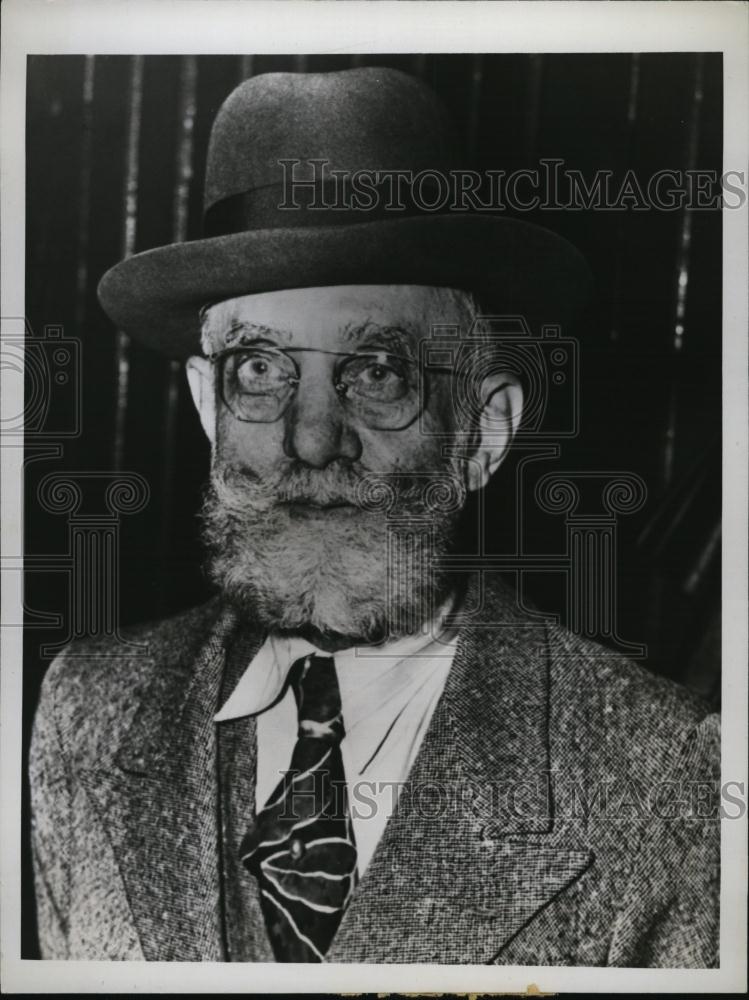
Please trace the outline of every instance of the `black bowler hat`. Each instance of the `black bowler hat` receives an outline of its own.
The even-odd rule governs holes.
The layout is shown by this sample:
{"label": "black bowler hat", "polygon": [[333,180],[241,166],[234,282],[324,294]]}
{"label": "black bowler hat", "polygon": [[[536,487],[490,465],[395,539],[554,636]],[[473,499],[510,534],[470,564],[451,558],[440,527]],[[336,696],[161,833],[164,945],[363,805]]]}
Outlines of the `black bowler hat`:
{"label": "black bowler hat", "polygon": [[[204,238],[149,250],[122,261],[104,275],[97,290],[103,307],[119,328],[172,357],[183,358],[200,351],[199,308],[206,303],[247,294],[291,288],[351,284],[412,284],[453,287],[471,291],[491,310],[524,314],[531,324],[565,322],[586,299],[590,274],[582,255],[564,239],[544,228],[502,215],[450,209],[450,200],[439,206],[440,178],[463,165],[452,125],[436,95],[420,80],[387,68],[360,68],[324,74],[264,74],[244,82],[231,93],[218,112],[209,141],[204,199]],[[394,187],[397,170],[420,176],[419,184]],[[369,196],[353,183],[364,171],[369,178]],[[288,180],[316,182],[288,187]]]}

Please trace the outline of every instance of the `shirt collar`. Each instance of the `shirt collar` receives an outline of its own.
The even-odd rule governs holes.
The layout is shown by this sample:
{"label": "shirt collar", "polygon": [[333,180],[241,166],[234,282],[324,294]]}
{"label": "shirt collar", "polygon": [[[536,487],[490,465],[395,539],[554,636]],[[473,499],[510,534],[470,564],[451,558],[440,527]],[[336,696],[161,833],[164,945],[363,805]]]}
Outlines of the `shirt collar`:
{"label": "shirt collar", "polygon": [[[378,672],[388,670],[401,659],[425,656],[436,646],[452,641],[455,631],[444,628],[444,618],[453,608],[454,599],[452,595],[440,608],[431,620],[423,625],[419,632],[376,646],[359,646],[341,650],[333,654],[320,650],[307,640],[297,637],[281,637],[271,633],[250,662],[233,691],[214,718],[215,723],[261,713],[271,706],[283,691],[289,669],[296,660],[311,653],[326,656],[334,655],[339,670],[343,663],[354,664],[367,660],[367,670]],[[339,671],[339,683],[342,675]]]}

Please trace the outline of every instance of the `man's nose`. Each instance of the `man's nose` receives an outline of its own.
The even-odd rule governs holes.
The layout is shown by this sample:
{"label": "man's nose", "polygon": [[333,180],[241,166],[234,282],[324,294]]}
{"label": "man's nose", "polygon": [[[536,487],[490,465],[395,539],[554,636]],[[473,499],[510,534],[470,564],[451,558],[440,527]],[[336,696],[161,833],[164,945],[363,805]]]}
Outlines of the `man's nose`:
{"label": "man's nose", "polygon": [[286,423],[284,442],[284,450],[288,457],[297,459],[315,468],[323,468],[336,459],[357,460],[361,454],[361,443],[357,434],[348,422],[345,411],[328,375],[327,379],[302,377],[294,398],[285,416]]}

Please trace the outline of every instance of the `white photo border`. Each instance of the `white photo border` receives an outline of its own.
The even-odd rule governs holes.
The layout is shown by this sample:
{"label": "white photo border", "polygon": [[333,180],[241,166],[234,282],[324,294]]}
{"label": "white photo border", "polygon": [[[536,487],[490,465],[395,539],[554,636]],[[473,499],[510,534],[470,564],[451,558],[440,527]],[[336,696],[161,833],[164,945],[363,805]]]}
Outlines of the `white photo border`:
{"label": "white photo border", "polygon": [[[747,121],[749,8],[745,2],[581,2],[471,2],[290,0],[159,0],[6,0],[2,7],[1,118],[2,317],[24,317],[25,145],[26,58],[30,54],[211,54],[457,52],[624,52],[722,51],[724,60],[724,169],[746,170],[749,156]],[[3,985],[12,992],[247,992],[250,980],[254,992],[468,991],[617,992],[742,992],[746,991],[747,889],[747,818],[723,821],[720,968],[714,970],[415,965],[253,965],[251,978],[246,966],[214,963],[57,962],[20,959],[20,926],[22,629],[11,626],[0,629],[1,778],[0,937]],[[723,488],[722,605],[723,711],[722,779],[747,783],[747,334],[747,199],[740,210],[723,211]],[[0,452],[2,553],[23,551],[22,448],[5,445]],[[22,574],[5,573],[2,591],[2,623],[22,621]],[[2,370],[2,414],[23,412],[23,382]]]}

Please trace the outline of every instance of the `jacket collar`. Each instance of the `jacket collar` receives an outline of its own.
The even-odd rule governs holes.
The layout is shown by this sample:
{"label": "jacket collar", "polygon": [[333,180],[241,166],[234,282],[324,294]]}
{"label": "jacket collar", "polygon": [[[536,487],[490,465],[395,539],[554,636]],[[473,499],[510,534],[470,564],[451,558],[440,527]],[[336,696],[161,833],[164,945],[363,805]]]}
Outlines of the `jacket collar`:
{"label": "jacket collar", "polygon": [[[330,961],[483,963],[491,960],[530,917],[582,874],[592,861],[591,851],[554,824],[548,787],[550,763],[548,735],[548,656],[545,625],[520,613],[506,588],[473,586],[469,588],[457,651],[447,683],[404,790],[327,956]],[[90,770],[84,778],[106,821],[147,959],[219,960],[224,956],[220,887],[215,723],[212,718],[229,689],[221,690],[229,646],[234,664],[250,662],[263,636],[239,630],[234,614],[222,610],[196,657],[161,665],[111,763]],[[447,795],[447,807],[433,800]]]}
{"label": "jacket collar", "polygon": [[[271,706],[281,693],[291,666],[296,660],[311,653],[323,656],[331,655],[301,637],[281,637],[269,634],[249,663],[245,664],[240,677],[229,685],[231,693],[214,718],[215,722],[223,722],[244,716],[257,714]],[[346,676],[351,671],[356,678],[362,663],[368,676],[377,675],[411,657],[417,657],[423,662],[425,654],[439,651],[453,636],[452,630],[444,629],[443,622],[452,609],[453,598],[449,598],[418,633],[391,640],[378,646],[355,646],[335,652],[335,659],[343,703],[344,718],[348,720]]]}
{"label": "jacket collar", "polygon": [[477,964],[491,961],[530,918],[579,877],[592,864],[592,852],[553,820],[548,732],[549,661],[545,625],[520,612],[508,590],[501,586],[486,591],[477,585],[469,590],[467,604],[472,618],[463,628],[445,690],[393,816],[337,932],[327,959],[340,962],[431,962]]}
{"label": "jacket collar", "polygon": [[[114,851],[145,957],[149,960],[190,961],[222,960],[225,954],[220,886],[216,749],[212,717],[218,707],[228,646],[236,648],[237,615],[216,605],[214,619],[207,638],[197,649],[178,651],[165,646],[151,650],[157,660],[130,727],[125,731],[110,760],[81,771],[81,780],[97,805]],[[246,656],[253,656],[261,637],[244,633],[241,638]]]}

